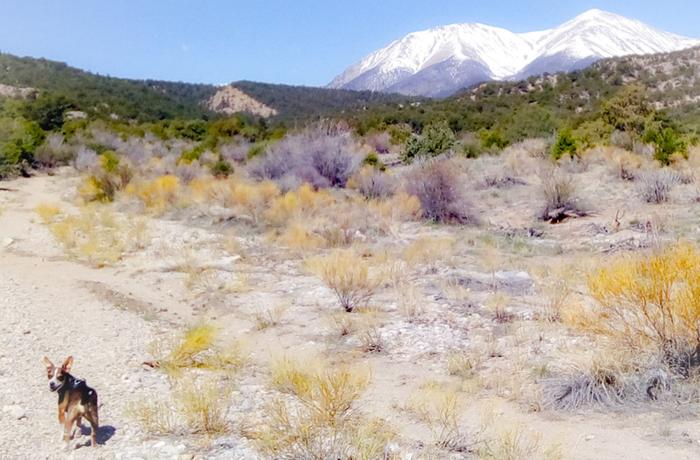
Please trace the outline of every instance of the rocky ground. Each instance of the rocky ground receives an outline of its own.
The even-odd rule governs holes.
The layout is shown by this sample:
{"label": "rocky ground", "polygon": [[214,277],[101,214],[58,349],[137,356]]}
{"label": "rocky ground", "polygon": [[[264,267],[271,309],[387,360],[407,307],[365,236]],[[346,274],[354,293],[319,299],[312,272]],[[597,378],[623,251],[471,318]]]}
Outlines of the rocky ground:
{"label": "rocky ground", "polygon": [[[531,319],[542,303],[536,277],[537,268],[549,263],[557,254],[583,252],[597,255],[645,244],[648,234],[631,225],[613,234],[604,228],[613,224],[617,203],[596,203],[597,208],[609,210],[562,226],[544,228],[545,237],[534,237],[528,231],[534,212],[527,191],[483,192],[483,204],[512,208],[513,215],[486,223],[490,237],[502,238],[507,253],[494,257],[492,273],[473,247],[486,236],[478,231],[454,229],[446,231],[459,242],[451,261],[418,267],[413,283],[421,313],[416,319],[402,313],[394,288],[382,289],[375,301],[379,307],[377,328],[384,345],[381,353],[362,353],[356,337],[339,338],[330,325],[328,305],[334,302],[332,295],[295,260],[276,256],[262,238],[236,232],[241,258],[221,251],[222,230],[183,220],[148,219],[150,238],[146,247],[129,255],[113,267],[97,268],[68,258],[35,214],[39,203],[58,202],[70,209],[77,179],[69,170],[58,174],[3,182],[0,195],[0,371],[0,458],[260,458],[238,428],[251,421],[265,396],[265,364],[274,353],[320,353],[327,357],[345,356],[372,369],[372,383],[361,402],[364,411],[387,419],[401,435],[391,450],[400,458],[442,458],[424,449],[430,433],[401,409],[410,395],[430,381],[454,381],[446,372],[446,355],[454,350],[502,350],[485,361],[480,389],[467,392],[470,399],[463,415],[465,432],[475,431],[485,410],[491,413],[496,426],[522,425],[545,446],[557,444],[560,458],[589,459],[612,458],[648,459],[667,458],[690,459],[700,456],[700,428],[692,412],[661,407],[569,413],[535,410],[522,403],[529,398],[511,394],[516,387],[505,382],[515,374],[513,362],[544,360],[576,348],[577,336]],[[168,393],[170,384],[165,374],[142,364],[151,357],[149,345],[162,336],[190,324],[199,317],[218,323],[226,336],[244,339],[251,361],[238,378],[228,415],[233,428],[230,433],[212,438],[185,433],[162,436],[147,434],[127,415],[127,405],[141,395]],[[42,360],[45,355],[57,363],[70,354],[75,357],[73,373],[84,379],[99,392],[101,425],[98,449],[85,448],[86,435],[65,447],[56,418],[56,395],[49,392]],[[183,263],[184,252],[199,265],[208,265],[216,277],[234,281],[237,286],[211,296],[206,287],[185,288],[185,275],[172,268]],[[510,297],[507,311],[517,319],[505,325],[495,322],[485,306],[495,277],[499,290]],[[281,325],[259,330],[254,313],[284,304]],[[436,228],[407,224],[399,229],[397,238],[409,241]],[[685,202],[664,209],[673,215],[688,214]],[[682,224],[694,233],[694,214]],[[622,204],[631,197],[616,194],[614,200]],[[453,458],[469,457],[475,453],[452,453]],[[640,219],[649,212],[640,210]]]}

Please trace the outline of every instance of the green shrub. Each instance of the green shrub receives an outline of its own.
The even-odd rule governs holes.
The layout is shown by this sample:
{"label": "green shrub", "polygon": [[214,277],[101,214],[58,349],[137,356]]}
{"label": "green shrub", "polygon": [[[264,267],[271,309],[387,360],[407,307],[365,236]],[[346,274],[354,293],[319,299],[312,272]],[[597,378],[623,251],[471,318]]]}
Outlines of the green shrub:
{"label": "green shrub", "polygon": [[381,171],[386,171],[386,166],[379,158],[376,152],[370,152],[363,161],[364,165],[370,166]]}
{"label": "green shrub", "polygon": [[37,123],[20,119],[14,119],[4,118],[0,120],[0,178],[13,175],[34,162],[34,155],[37,149],[43,142],[45,138],[45,133]]}
{"label": "green shrub", "polygon": [[559,132],[551,151],[552,157],[556,160],[561,159],[566,153],[572,158],[577,157],[578,147],[577,142],[573,135],[572,131],[569,129],[564,129]]}
{"label": "green shrub", "polygon": [[610,141],[610,137],[612,133],[612,127],[599,118],[583,123],[575,129],[572,133],[577,142],[580,149],[584,150],[592,148],[598,145],[605,145]]}
{"label": "green shrub", "polygon": [[248,151],[247,157],[249,160],[254,158],[260,155],[265,152],[268,146],[268,142],[260,142],[253,144]]}
{"label": "green shrub", "polygon": [[461,149],[461,153],[465,156],[464,157],[473,159],[477,158],[483,154],[484,150],[478,142],[472,141],[466,141],[462,143]]}
{"label": "green shrub", "polygon": [[189,150],[183,152],[178,159],[178,164],[190,164],[195,161],[198,161],[206,149],[201,145]]}
{"label": "green shrub", "polygon": [[421,136],[414,136],[409,139],[403,153],[402,158],[405,163],[409,163],[418,158],[425,158],[434,157],[446,152],[454,146],[455,142],[455,135],[446,122],[441,122],[435,124],[429,125],[424,129]]}
{"label": "green shrub", "polygon": [[484,129],[479,132],[479,136],[481,140],[482,147],[486,149],[494,149],[501,150],[508,146],[509,142],[501,130],[497,128],[493,129]]}
{"label": "green shrub", "polygon": [[658,116],[653,119],[648,121],[642,138],[644,142],[652,144],[655,148],[654,157],[659,162],[664,165],[670,164],[673,155],[676,154],[687,156],[688,145],[683,135],[675,125],[661,116]]}
{"label": "green shrub", "polygon": [[223,178],[227,177],[234,172],[233,166],[225,159],[220,157],[216,162],[212,163],[209,167],[210,171],[214,177]]}

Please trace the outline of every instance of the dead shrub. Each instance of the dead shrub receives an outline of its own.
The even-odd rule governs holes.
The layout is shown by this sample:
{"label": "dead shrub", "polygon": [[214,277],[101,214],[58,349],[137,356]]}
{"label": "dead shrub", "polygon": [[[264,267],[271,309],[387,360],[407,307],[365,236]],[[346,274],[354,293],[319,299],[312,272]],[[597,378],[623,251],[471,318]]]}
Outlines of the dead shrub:
{"label": "dead shrub", "polygon": [[666,169],[662,169],[656,171],[648,172],[640,176],[640,184],[638,190],[639,195],[643,202],[657,204],[668,202],[671,192],[675,186],[680,182],[680,178],[676,172]]}
{"label": "dead shrub", "polygon": [[588,213],[576,196],[576,189],[573,180],[571,176],[555,168],[551,168],[540,173],[540,177],[542,184],[542,193],[545,203],[539,218],[554,223],[558,223],[569,217],[577,217],[584,216]]}
{"label": "dead shrub", "polygon": [[444,223],[454,223],[474,225],[478,223],[478,219],[466,195],[464,184],[465,178],[460,176],[450,160],[434,160],[420,165],[407,176],[406,192],[419,198],[423,217],[429,220]]}
{"label": "dead shrub", "polygon": [[622,403],[626,396],[627,389],[625,380],[618,366],[612,363],[599,360],[594,360],[587,363],[573,363],[556,372],[556,376],[543,380],[541,385],[543,402],[545,407],[563,410],[574,410],[584,407],[595,406],[608,407]]}

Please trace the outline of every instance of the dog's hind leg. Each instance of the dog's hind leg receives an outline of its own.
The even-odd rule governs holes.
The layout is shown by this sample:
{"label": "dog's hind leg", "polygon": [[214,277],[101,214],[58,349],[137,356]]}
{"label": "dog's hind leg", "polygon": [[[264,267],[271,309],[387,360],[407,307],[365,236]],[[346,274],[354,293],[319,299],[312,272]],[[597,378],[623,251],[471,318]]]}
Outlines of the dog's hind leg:
{"label": "dog's hind leg", "polygon": [[87,411],[84,416],[90,424],[91,428],[91,443],[93,447],[97,447],[97,435],[99,428],[99,422],[97,408],[92,406],[87,407]]}

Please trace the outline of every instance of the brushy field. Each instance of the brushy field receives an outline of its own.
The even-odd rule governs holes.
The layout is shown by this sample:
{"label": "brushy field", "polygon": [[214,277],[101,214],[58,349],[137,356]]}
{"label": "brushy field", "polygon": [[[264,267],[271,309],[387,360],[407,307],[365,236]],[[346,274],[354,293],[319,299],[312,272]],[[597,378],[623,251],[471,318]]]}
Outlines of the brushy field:
{"label": "brushy field", "polygon": [[[695,415],[700,397],[697,386],[700,363],[700,268],[698,190],[694,180],[700,169],[700,150],[663,168],[646,156],[613,147],[596,147],[576,157],[552,161],[546,140],[529,140],[476,159],[447,154],[403,164],[400,150],[390,145],[380,153],[349,132],[326,127],[290,135],[251,160],[230,148],[231,169],[210,167],[217,159],[176,160],[183,148],[152,140],[123,141],[131,154],[83,155],[76,159],[82,181],[69,203],[41,203],[35,212],[69,256],[99,267],[112,266],[144,275],[140,282],[167,282],[176,296],[192,303],[194,322],[163,323],[164,335],[144,362],[170,379],[172,393],[133,400],[129,413],[149,436],[180,436],[214,445],[222,439],[251,446],[263,458],[353,459],[474,457],[491,459],[576,458],[581,439],[566,430],[585,414],[599,421],[613,413],[620,424],[634,427],[636,413],[661,413],[672,419],[673,410]],[[657,435],[659,443],[676,443],[676,437]]]}

